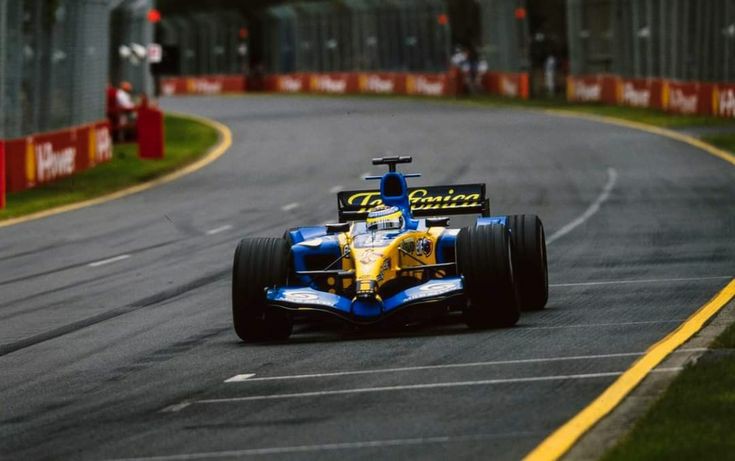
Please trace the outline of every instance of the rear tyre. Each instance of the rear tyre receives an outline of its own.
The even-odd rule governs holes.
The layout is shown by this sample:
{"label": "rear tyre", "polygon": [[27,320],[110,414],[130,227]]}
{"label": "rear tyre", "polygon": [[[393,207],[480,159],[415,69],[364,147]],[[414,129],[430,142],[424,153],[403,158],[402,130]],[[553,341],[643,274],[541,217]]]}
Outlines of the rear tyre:
{"label": "rear tyre", "polygon": [[514,271],[522,310],[542,310],[546,304],[548,299],[548,278],[545,236],[542,221],[535,215],[512,215],[507,217],[511,235],[514,260]]}
{"label": "rear tyre", "polygon": [[267,305],[265,289],[286,284],[289,270],[289,246],[283,238],[248,238],[240,241],[234,255],[232,286],[232,304],[233,322],[236,333],[244,341],[250,342],[288,339],[292,330],[292,320],[287,312]]}
{"label": "rear tyre", "polygon": [[511,239],[507,226],[500,224],[486,225],[461,229],[457,237],[456,246],[456,258],[459,272],[464,278],[464,283],[469,302],[465,314],[465,320],[470,328],[508,327],[516,324],[520,316],[519,305],[513,271]]}

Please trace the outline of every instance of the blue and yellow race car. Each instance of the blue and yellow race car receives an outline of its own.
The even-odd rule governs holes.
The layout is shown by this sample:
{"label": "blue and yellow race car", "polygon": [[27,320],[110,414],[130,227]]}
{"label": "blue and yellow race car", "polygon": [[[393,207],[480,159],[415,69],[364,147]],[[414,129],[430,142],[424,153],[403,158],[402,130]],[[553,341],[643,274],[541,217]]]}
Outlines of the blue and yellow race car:
{"label": "blue and yellow race car", "polygon": [[[321,316],[333,316],[353,324],[366,325],[389,321],[406,323],[442,313],[461,311],[468,326],[472,328],[510,327],[517,322],[521,311],[543,309],[548,297],[546,247],[543,225],[536,215],[490,216],[484,183],[408,188],[406,179],[420,175],[397,172],[397,164],[411,163],[411,156],[373,158],[373,165],[388,165],[389,171],[381,176],[365,178],[380,180],[380,190],[338,192],[339,223],[291,229],[281,238],[245,238],[238,244],[234,258],[232,285],[232,306],[234,327],[238,336],[245,341],[283,340],[289,337],[295,321]],[[478,214],[475,225],[458,229],[449,228],[449,215]]]}

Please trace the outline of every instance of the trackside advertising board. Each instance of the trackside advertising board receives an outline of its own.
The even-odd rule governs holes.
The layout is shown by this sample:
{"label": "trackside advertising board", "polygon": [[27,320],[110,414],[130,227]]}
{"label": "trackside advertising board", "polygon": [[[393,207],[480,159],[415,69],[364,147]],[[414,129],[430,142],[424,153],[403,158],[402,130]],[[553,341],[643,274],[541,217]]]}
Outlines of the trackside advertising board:
{"label": "trackside advertising board", "polygon": [[656,78],[644,79],[632,79],[606,74],[571,76],[567,77],[567,100],[575,102],[595,102],[616,105],[645,108],[654,108],[677,114],[694,115],[703,115],[723,117],[735,117],[735,84],[669,80]]}
{"label": "trackside advertising board", "polygon": [[8,192],[16,192],[71,175],[112,159],[112,141],[108,121],[95,123],[52,132],[36,134],[24,138],[5,140],[6,162],[5,177]]}
{"label": "trackside advertising board", "polygon": [[161,87],[161,93],[166,96],[181,94],[191,94],[208,95],[228,93],[243,92],[246,88],[246,84],[245,77],[240,75],[212,75],[208,76],[168,77],[162,78],[160,83]]}

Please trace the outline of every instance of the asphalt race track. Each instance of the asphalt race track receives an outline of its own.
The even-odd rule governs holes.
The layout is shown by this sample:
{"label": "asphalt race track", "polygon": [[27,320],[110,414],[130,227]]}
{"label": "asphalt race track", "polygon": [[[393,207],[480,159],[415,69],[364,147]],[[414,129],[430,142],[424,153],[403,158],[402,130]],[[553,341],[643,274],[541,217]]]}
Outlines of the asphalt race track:
{"label": "asphalt race track", "polygon": [[[540,113],[411,100],[252,96],[163,100],[164,108],[213,118],[231,127],[235,142],[227,154],[204,169],[169,184],[101,205],[0,229],[0,459],[110,459],[114,458],[199,459],[255,456],[271,459],[477,458],[518,459],[588,403],[646,350],[727,284],[735,272],[735,168],[688,145],[640,131]],[[230,269],[236,242],[244,235],[280,236],[287,227],[336,220],[336,189],[365,187],[360,175],[384,171],[370,166],[370,157],[388,151],[414,155],[414,164],[403,170],[425,174],[413,184],[487,181],[493,214],[537,213],[544,221],[548,238],[551,292],[547,311],[524,314],[514,329],[473,332],[452,317],[396,331],[357,332],[331,325],[301,325],[287,344],[245,345],[233,334],[230,313]],[[244,381],[224,382],[241,374],[255,374]]]}

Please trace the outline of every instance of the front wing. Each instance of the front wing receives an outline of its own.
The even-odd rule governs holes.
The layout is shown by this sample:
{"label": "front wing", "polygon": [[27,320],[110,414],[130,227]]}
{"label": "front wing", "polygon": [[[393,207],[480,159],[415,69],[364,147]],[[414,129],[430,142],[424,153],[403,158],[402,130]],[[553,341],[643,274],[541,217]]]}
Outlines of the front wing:
{"label": "front wing", "polygon": [[333,314],[345,320],[355,323],[374,323],[409,306],[439,303],[448,303],[464,296],[464,287],[462,278],[458,276],[453,276],[428,281],[420,285],[406,289],[382,301],[374,300],[351,299],[335,294],[317,290],[307,287],[280,287],[266,290],[266,300],[270,305],[302,313],[317,311]]}

